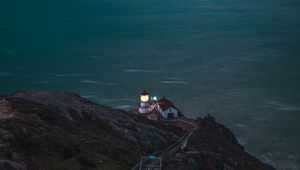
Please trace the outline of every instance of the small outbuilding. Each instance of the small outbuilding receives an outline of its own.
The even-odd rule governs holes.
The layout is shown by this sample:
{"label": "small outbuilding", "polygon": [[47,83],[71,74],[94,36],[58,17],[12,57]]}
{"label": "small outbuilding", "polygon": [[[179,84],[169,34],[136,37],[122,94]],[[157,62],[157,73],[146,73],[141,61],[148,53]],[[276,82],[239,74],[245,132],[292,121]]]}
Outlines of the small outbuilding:
{"label": "small outbuilding", "polygon": [[178,116],[178,112],[179,112],[178,110],[172,102],[168,100],[164,97],[163,98],[157,101],[157,109],[162,116],[162,117],[166,119],[169,118],[177,118]]}

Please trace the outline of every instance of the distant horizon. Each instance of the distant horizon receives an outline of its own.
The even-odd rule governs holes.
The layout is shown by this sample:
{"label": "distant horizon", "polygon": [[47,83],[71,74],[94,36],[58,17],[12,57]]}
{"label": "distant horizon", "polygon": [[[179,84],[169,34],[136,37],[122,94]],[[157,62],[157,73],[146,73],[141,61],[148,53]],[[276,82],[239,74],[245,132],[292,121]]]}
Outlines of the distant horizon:
{"label": "distant horizon", "polygon": [[300,131],[300,62],[299,58],[300,50],[300,2],[290,0],[284,1],[275,0],[271,1],[218,0],[214,1],[174,0],[156,1],[118,0],[114,1],[102,0],[89,2],[82,0],[42,1],[34,0],[22,1],[2,0],[0,14],[0,94],[8,94],[23,89],[35,89],[74,92],[100,103],[116,108],[133,108],[138,106],[138,93],[145,88],[156,94],[168,96],[187,116],[195,118],[210,113],[214,115],[218,121],[230,128],[247,151],[256,156],[259,160],[272,165],[279,170],[300,170],[300,135],[296,132]]}

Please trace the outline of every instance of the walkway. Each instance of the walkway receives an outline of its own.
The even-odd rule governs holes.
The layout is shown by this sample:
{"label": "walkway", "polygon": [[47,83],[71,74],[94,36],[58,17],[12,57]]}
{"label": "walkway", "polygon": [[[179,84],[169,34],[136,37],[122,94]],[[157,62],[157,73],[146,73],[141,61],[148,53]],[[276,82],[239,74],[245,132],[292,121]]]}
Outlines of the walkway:
{"label": "walkway", "polygon": [[[162,150],[154,152],[155,153],[151,154],[157,157],[161,157],[165,158],[173,155],[180,149],[181,149],[185,148],[187,143],[189,139],[192,135],[198,128],[196,124],[193,123],[183,119],[177,119],[173,120],[167,120],[170,121],[180,121],[186,123],[193,126],[195,128],[193,128],[188,131],[178,140],[174,143],[168,147]],[[140,167],[138,166],[148,163],[146,162],[150,162],[150,159],[148,158],[146,159],[142,159],[142,161],[141,162],[136,164],[131,170],[142,170],[147,167]]]}

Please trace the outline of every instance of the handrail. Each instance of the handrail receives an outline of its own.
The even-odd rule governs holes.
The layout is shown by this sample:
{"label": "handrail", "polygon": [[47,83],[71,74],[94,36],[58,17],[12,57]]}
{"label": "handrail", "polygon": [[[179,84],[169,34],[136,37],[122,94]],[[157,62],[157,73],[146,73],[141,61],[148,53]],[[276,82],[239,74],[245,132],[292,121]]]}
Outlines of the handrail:
{"label": "handrail", "polygon": [[[154,152],[152,155],[158,156],[165,157],[168,155],[172,155],[173,154],[180,148],[183,143],[188,141],[191,136],[198,128],[195,124],[193,124],[190,122],[184,120],[178,119],[178,120],[183,122],[188,123],[195,127],[196,128],[193,128],[188,131],[178,140],[177,141],[166,148],[159,151]],[[131,170],[138,170],[136,169],[140,166],[139,170],[140,169],[141,170],[142,167],[141,167],[144,162],[149,161],[149,157],[148,159],[142,160],[141,161],[141,162],[136,164]],[[171,121],[175,121],[177,120],[173,120]]]}

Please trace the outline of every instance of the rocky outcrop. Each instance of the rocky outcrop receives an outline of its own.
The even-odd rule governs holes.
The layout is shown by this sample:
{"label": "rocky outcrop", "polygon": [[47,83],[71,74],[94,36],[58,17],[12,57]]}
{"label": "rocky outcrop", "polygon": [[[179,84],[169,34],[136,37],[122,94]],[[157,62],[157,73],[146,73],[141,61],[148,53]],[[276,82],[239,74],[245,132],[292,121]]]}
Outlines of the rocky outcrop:
{"label": "rocky outcrop", "polygon": [[231,131],[224,126],[216,122],[214,118],[209,114],[206,117],[197,119],[198,124],[199,128],[191,137],[185,149],[179,152],[173,157],[166,161],[166,169],[172,169],[207,170],[274,170],[274,168],[269,165],[262,163],[257,159],[246,152],[243,147],[239,144],[237,140]]}
{"label": "rocky outcrop", "polygon": [[26,170],[26,168],[22,165],[19,164],[15,162],[13,162],[9,160],[0,160],[0,168],[4,170]]}
{"label": "rocky outcrop", "polygon": [[[161,150],[171,145],[181,138],[187,131],[184,127],[188,127],[175,122],[151,121],[137,114],[100,105],[72,93],[47,92],[32,90],[18,91],[10,96],[0,96],[0,169],[8,169],[51,170],[62,169],[66,170],[129,169],[139,162],[141,156],[149,154],[149,147],[151,152]],[[166,158],[163,165],[165,169],[252,169],[274,169],[262,163],[244,151],[243,147],[239,145],[233,134],[224,126],[215,122],[212,116],[192,121],[198,123],[199,128],[192,135],[185,148]]]}

